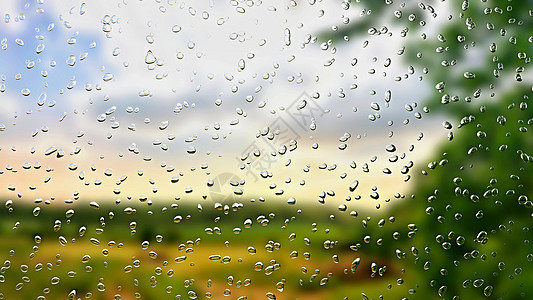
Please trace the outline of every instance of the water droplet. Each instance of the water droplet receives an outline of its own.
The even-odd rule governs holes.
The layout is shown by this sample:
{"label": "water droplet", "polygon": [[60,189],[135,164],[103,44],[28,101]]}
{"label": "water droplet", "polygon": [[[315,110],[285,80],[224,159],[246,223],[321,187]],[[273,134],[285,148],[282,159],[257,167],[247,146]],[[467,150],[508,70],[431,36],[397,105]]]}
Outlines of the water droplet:
{"label": "water droplet", "polygon": [[168,126],[169,125],[169,121],[162,121],[160,125],[159,124],[159,129],[161,130],[165,130]]}
{"label": "water droplet", "polygon": [[145,63],[148,64],[152,64],[156,62],[156,58],[150,49],[145,56]]}
{"label": "water droplet", "polygon": [[74,66],[76,62],[76,57],[74,55],[70,55],[67,59],[66,61],[67,65],[72,66]]}
{"label": "water droplet", "polygon": [[45,150],[44,154],[47,156],[48,156],[52,154],[58,150],[56,147],[52,146],[50,147],[49,148]]}
{"label": "water droplet", "polygon": [[465,72],[464,73],[464,77],[467,79],[473,79],[475,78],[475,74],[471,72],[467,72],[469,71]]}
{"label": "water droplet", "polygon": [[286,46],[290,46],[291,44],[291,32],[289,28],[285,28],[284,33],[284,38],[285,44]]}
{"label": "water droplet", "polygon": [[36,49],[36,53],[39,54],[45,49],[45,45],[41,43],[37,45]]}
{"label": "water droplet", "polygon": [[115,76],[111,73],[105,73],[103,77],[103,81],[106,82],[107,82],[113,79],[114,77]]}
{"label": "water droplet", "polygon": [[82,3],[80,6],[80,10],[79,13],[80,15],[84,15],[87,9],[87,7],[86,3]]}

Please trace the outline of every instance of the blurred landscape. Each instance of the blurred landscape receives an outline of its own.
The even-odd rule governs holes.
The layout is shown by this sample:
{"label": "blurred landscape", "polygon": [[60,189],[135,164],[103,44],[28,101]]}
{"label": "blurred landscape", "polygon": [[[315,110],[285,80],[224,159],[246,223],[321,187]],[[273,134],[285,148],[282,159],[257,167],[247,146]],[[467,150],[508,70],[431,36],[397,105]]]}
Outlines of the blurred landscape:
{"label": "blurred landscape", "polygon": [[[533,152],[531,100],[533,85],[529,68],[533,46],[533,1],[486,1],[423,3],[412,1],[342,1],[342,5],[312,1],[262,5],[257,1],[199,4],[146,2],[109,7],[104,3],[73,3],[69,10],[56,3],[0,8],[26,10],[28,14],[0,25],[11,44],[1,51],[2,98],[7,104],[0,116],[0,299],[465,299],[529,299],[533,297],[532,168]],[[48,28],[50,39],[72,36],[72,23],[80,36],[71,46],[46,46],[62,63],[70,51],[84,51],[93,40],[99,41],[87,60],[93,64],[78,64],[74,69],[60,65],[50,80],[27,67],[36,47],[28,41]],[[146,49],[158,49],[167,62],[152,60]],[[239,61],[240,71],[226,74],[230,60]],[[58,14],[62,29],[53,33],[49,24]],[[258,60],[248,53],[246,70],[238,58],[252,48]],[[26,100],[23,88],[29,86],[38,103]],[[17,51],[21,35],[32,50]],[[223,48],[210,45],[226,45],[228,38],[243,45]],[[241,26],[260,23],[245,34]],[[58,103],[38,104],[44,96]],[[198,35],[205,27],[220,30]],[[20,25],[25,19],[33,23],[26,28]],[[152,38],[166,42],[152,46]],[[179,14],[181,26],[172,25]],[[71,87],[75,80],[85,87]],[[140,39],[143,47],[131,47]]]}

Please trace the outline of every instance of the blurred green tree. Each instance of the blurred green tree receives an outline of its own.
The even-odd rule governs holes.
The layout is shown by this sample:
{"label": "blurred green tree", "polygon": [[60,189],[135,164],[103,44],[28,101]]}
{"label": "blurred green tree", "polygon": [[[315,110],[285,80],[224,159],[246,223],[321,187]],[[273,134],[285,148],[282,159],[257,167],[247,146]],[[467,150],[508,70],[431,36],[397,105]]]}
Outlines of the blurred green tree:
{"label": "blurred green tree", "polygon": [[[513,299],[529,299],[533,297],[533,252],[531,227],[533,214],[532,185],[533,139],[531,135],[533,114],[529,108],[533,82],[527,68],[531,61],[533,22],[533,1],[453,1],[446,3],[436,3],[436,8],[412,1],[396,5],[389,1],[357,1],[357,6],[371,15],[339,29],[332,34],[326,32],[320,37],[336,41],[367,33],[369,29],[391,19],[401,26],[406,37],[404,62],[416,68],[424,69],[424,80],[435,89],[424,102],[433,112],[444,113],[448,119],[442,125],[449,131],[448,140],[440,146],[428,166],[417,170],[424,175],[416,179],[412,198],[397,205],[391,210],[397,221],[391,229],[371,228],[367,230],[381,236],[390,236],[396,228],[409,231],[397,240],[371,250],[384,255],[396,255],[404,264],[405,272],[411,274],[411,293],[417,293],[417,298],[469,299],[490,298]],[[448,13],[447,22],[435,24],[431,20],[441,13]],[[437,26],[437,36],[425,35],[428,25]]]}

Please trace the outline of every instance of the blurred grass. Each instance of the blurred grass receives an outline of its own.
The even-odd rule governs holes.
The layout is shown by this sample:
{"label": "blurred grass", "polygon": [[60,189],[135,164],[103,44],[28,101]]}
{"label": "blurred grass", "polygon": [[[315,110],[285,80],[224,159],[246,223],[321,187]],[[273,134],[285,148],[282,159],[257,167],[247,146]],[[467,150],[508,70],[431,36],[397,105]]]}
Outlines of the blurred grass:
{"label": "blurred grass", "polygon": [[[402,275],[394,261],[383,261],[380,257],[351,250],[346,237],[363,238],[363,226],[354,226],[353,218],[324,209],[305,208],[299,214],[296,209],[274,207],[265,203],[245,205],[240,211],[231,211],[227,214],[208,207],[199,212],[194,206],[180,205],[179,209],[150,215],[147,208],[137,208],[136,214],[126,215],[111,207],[77,209],[72,217],[65,217],[65,209],[43,208],[39,216],[32,216],[30,207],[19,206],[11,214],[3,210],[0,216],[3,240],[0,244],[0,253],[15,252],[11,256],[1,257],[2,261],[9,261],[9,269],[4,265],[0,290],[6,299],[33,299],[40,295],[53,299],[63,298],[72,290],[76,290],[78,297],[84,297],[91,291],[93,299],[108,299],[117,294],[123,299],[134,298],[137,292],[145,299],[173,298],[180,294],[183,299],[189,299],[191,290],[203,299],[208,292],[215,299],[222,297],[226,288],[231,291],[230,298],[247,295],[249,299],[262,298],[270,291],[280,298],[323,299],[351,295],[371,294],[386,290],[387,283]],[[380,266],[387,265],[388,270],[384,276],[370,277],[370,261],[376,261]],[[245,219],[262,215],[269,219],[268,225],[262,226],[255,218],[250,229],[242,226]],[[362,261],[356,273],[345,272],[356,257],[361,257]],[[230,262],[213,261],[208,258],[212,255],[231,258]],[[220,227],[220,234],[207,234],[205,228]],[[270,240],[281,246],[268,251],[265,247]],[[178,211],[184,218],[176,225],[172,221]],[[139,266],[126,273],[125,267],[134,265],[134,260],[139,260]],[[56,220],[62,221],[61,229],[54,233],[53,227]],[[19,292],[15,288],[25,277],[29,279]],[[275,284],[284,280],[283,294],[275,288]],[[78,229],[84,225],[88,230],[81,238]],[[53,285],[49,280],[55,276],[60,278],[59,284]],[[263,264],[262,270],[254,271],[254,266],[258,261]],[[62,247],[58,236],[64,236],[68,242]],[[333,246],[326,250],[324,246],[325,241],[333,241]],[[135,234],[131,233],[130,224],[137,221]],[[272,273],[266,271],[267,267],[278,264]],[[239,235],[232,232],[235,227],[243,228]],[[144,240],[151,244],[145,250],[141,246]],[[298,251],[297,258],[289,258],[292,251]],[[105,284],[105,290],[98,291],[99,282]],[[255,255],[248,252],[249,246],[256,248]],[[176,257],[187,257],[183,262],[175,262]],[[321,287],[320,281],[330,276],[327,283]],[[91,238],[99,239],[100,245],[92,244]],[[37,244],[33,238],[38,234],[42,240]],[[81,262],[85,254],[91,257],[87,262]],[[115,211],[115,216],[110,220],[108,211]],[[234,276],[233,284],[228,284],[228,276]],[[11,228],[18,220],[20,224],[15,231]],[[252,282],[248,287],[243,284],[246,278]],[[34,268],[41,263],[44,269],[38,271]],[[157,252],[157,257],[150,257],[149,251]],[[28,271],[22,271],[20,266],[28,265]],[[335,220],[329,219],[330,213],[337,215]],[[154,207],[149,210],[161,211],[162,207]],[[160,235],[164,238],[158,243],[156,235]],[[212,286],[208,288],[208,280],[212,280]],[[403,286],[391,290],[404,290]],[[74,270],[75,276],[67,276]],[[292,233],[295,239],[288,240]],[[190,287],[184,284],[189,279]],[[310,254],[307,259],[303,252]]]}

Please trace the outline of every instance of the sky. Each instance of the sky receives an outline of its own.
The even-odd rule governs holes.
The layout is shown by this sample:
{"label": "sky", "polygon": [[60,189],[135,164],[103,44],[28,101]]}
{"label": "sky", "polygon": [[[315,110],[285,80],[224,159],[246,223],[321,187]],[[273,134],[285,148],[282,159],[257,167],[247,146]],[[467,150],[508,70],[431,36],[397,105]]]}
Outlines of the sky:
{"label": "sky", "polygon": [[[407,194],[413,180],[406,181],[401,167],[414,165],[408,173],[415,177],[416,167],[425,162],[445,133],[440,116],[424,112],[424,102],[433,88],[424,81],[422,70],[414,69],[413,75],[398,52],[404,45],[397,36],[402,29],[386,23],[380,34],[363,34],[344,41],[321,40],[319,34],[345,26],[344,22],[373,17],[370,12],[359,9],[344,10],[340,3],[328,1],[124,1],[73,1],[4,2],[0,3],[2,49],[0,53],[1,98],[0,121],[0,197],[22,203],[47,202],[57,205],[85,205],[92,201],[136,205],[145,198],[162,203],[181,201],[208,203],[223,201],[247,201],[261,197],[271,201],[287,202],[291,197],[300,203],[316,203],[321,192],[329,192],[325,202],[329,205],[348,205],[348,211],[386,206],[396,193]],[[374,192],[381,194],[377,200],[370,196]],[[391,174],[384,174],[384,168],[390,168]]]}

